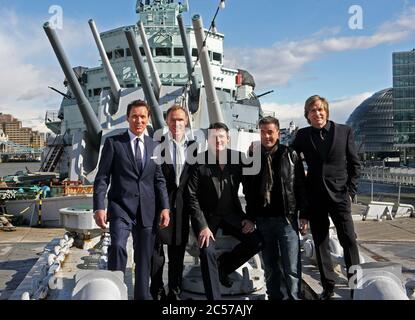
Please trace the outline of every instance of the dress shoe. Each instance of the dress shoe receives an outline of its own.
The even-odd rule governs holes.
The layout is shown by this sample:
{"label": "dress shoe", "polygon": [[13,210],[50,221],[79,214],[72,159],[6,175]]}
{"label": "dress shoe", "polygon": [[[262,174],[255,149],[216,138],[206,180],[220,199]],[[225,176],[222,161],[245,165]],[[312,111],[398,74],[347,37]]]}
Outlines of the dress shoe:
{"label": "dress shoe", "polygon": [[166,293],[163,287],[162,289],[160,289],[156,292],[152,292],[152,294],[153,300],[164,301],[168,300],[167,299]]}
{"label": "dress shoe", "polygon": [[334,288],[330,288],[328,289],[324,289],[322,293],[319,298],[319,300],[330,300],[334,295]]}
{"label": "dress shoe", "polygon": [[181,300],[180,297],[180,293],[177,292],[172,290],[169,290],[169,292],[167,296],[167,301],[176,301]]}

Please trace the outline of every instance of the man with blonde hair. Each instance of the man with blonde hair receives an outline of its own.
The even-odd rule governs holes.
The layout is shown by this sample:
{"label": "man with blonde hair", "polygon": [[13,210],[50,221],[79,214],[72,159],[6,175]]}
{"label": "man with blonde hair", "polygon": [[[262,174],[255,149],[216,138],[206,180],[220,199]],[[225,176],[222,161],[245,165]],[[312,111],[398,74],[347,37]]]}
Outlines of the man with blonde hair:
{"label": "man with blonde hair", "polygon": [[[359,255],[351,212],[351,203],[357,192],[357,181],[360,170],[360,162],[356,151],[353,132],[350,127],[329,121],[329,105],[326,99],[315,94],[306,100],[304,111],[305,118],[311,126],[298,131],[293,146],[298,153],[302,153],[308,166],[306,184],[309,207],[306,215],[309,221],[315,245],[323,292],[319,299],[328,300],[334,295],[335,277],[329,247],[329,215],[335,225],[340,243],[344,250],[344,257],[349,279],[351,275],[349,271],[351,266],[359,263]],[[307,228],[307,220],[300,220],[300,230],[304,233]]]}

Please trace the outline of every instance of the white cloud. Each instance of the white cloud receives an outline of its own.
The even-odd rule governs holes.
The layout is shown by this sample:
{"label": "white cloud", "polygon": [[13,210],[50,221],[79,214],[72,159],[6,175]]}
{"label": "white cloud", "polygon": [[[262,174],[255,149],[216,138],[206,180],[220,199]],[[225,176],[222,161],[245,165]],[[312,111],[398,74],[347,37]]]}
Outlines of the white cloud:
{"label": "white cloud", "polygon": [[376,32],[371,35],[362,36],[338,37],[327,37],[327,34],[336,34],[340,31],[337,27],[331,30],[326,28],[314,34],[309,38],[298,41],[286,41],[275,43],[272,47],[266,48],[232,48],[226,51],[226,63],[233,67],[243,68],[249,70],[255,77],[257,84],[263,88],[286,84],[297,74],[303,71],[305,66],[312,61],[316,60],[329,53],[351,50],[368,49],[384,44],[396,43],[405,39],[415,32],[415,6],[407,8],[401,16],[394,20],[385,23],[380,26]]}
{"label": "white cloud", "polygon": [[[40,18],[17,15],[13,10],[0,9],[0,68],[1,72],[0,83],[0,112],[9,113],[23,121],[23,125],[46,131],[47,129],[39,119],[43,119],[47,108],[58,109],[61,101],[61,96],[51,91],[47,86],[53,86],[65,91],[63,84],[64,75],[53,52],[52,48],[42,27],[44,21]],[[74,20],[65,18],[63,30],[57,32],[70,61],[75,65],[80,61],[72,61],[71,57],[85,57],[85,47],[89,44],[92,48],[91,37],[87,36],[88,26],[87,22],[80,25]],[[84,63],[87,65],[92,64],[91,58],[87,55],[90,61]],[[97,65],[97,53],[94,60]]]}
{"label": "white cloud", "polygon": [[[297,126],[302,127],[309,125],[304,117],[304,102],[299,102],[297,103],[287,104],[269,103],[265,103],[261,106],[265,112],[275,112],[275,116],[279,119],[281,128],[287,128],[290,122],[294,121]],[[340,123],[345,123],[355,108],[361,104],[364,100],[373,95],[373,92],[365,92],[348,97],[343,97],[329,101],[330,120]]]}

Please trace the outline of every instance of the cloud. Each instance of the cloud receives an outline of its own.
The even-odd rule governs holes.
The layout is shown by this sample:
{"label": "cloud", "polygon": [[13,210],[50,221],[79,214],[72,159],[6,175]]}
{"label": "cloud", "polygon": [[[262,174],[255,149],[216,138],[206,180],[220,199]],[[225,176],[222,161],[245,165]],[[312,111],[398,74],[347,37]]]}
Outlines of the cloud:
{"label": "cloud", "polygon": [[[53,106],[53,109],[58,109],[62,98],[47,87],[52,86],[65,91],[63,84],[64,75],[53,52],[42,26],[46,18],[17,15],[15,11],[10,9],[0,9],[0,44],[0,68],[1,72],[0,83],[0,112],[13,114],[17,118],[22,121],[24,126],[33,127],[47,131],[46,127],[40,123],[39,119],[43,119],[47,106]],[[75,67],[79,62],[79,57],[85,57],[85,47],[89,44],[92,49],[93,42],[91,37],[86,36],[88,29],[88,23],[80,24],[74,20],[65,17],[63,30],[57,30],[58,36],[71,62]],[[86,65],[93,64],[92,60],[88,55]],[[93,62],[97,63],[98,55],[97,53]],[[78,58],[77,62],[73,57]]]}
{"label": "cloud", "polygon": [[[261,106],[265,112],[274,112],[276,117],[280,120],[280,124],[281,128],[287,128],[292,120],[297,126],[302,127],[309,125],[304,117],[304,102],[298,102],[290,104],[269,103],[265,103]],[[373,92],[365,92],[348,97],[342,97],[329,101],[330,119],[339,123],[345,123],[355,108],[359,106],[364,100],[373,95]]]}
{"label": "cloud", "polygon": [[351,50],[359,50],[372,48],[384,44],[396,43],[405,39],[415,32],[415,6],[407,8],[397,19],[384,23],[371,35],[345,37],[347,36],[327,36],[328,34],[335,35],[340,31],[338,28],[329,29],[325,28],[306,39],[295,41],[284,41],[276,43],[271,47],[265,48],[231,48],[226,51],[226,63],[233,67],[243,68],[249,70],[254,76],[259,87],[271,87],[277,85],[285,85],[296,75],[304,71],[306,65],[311,62],[320,58],[324,55],[335,52],[339,52]]}

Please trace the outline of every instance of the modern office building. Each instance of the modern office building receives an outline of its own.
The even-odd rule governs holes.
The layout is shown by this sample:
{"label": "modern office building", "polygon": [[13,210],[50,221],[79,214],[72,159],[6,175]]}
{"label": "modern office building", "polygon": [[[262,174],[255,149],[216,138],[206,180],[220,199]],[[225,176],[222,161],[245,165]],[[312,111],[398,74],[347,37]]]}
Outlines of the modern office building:
{"label": "modern office building", "polygon": [[394,113],[395,147],[400,151],[402,164],[403,163],[410,166],[415,166],[415,50],[404,52],[397,52],[393,53],[393,107]]}
{"label": "modern office building", "polygon": [[363,160],[372,160],[377,161],[400,156],[394,144],[395,135],[394,126],[394,117],[392,88],[388,88],[380,91],[374,94],[359,105],[353,112],[346,123],[352,127],[354,131],[356,146]]}
{"label": "modern office building", "polygon": [[44,135],[37,131],[33,131],[31,128],[27,128],[22,126],[22,122],[15,118],[9,114],[4,114],[0,113],[0,129],[8,136],[8,140],[20,145],[27,146],[33,148],[44,148]]}

